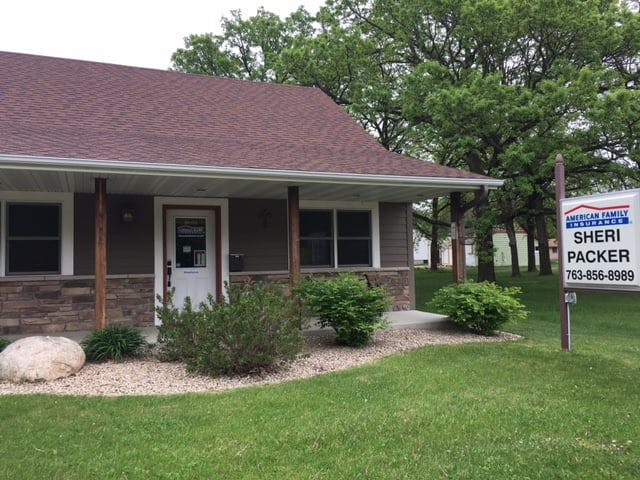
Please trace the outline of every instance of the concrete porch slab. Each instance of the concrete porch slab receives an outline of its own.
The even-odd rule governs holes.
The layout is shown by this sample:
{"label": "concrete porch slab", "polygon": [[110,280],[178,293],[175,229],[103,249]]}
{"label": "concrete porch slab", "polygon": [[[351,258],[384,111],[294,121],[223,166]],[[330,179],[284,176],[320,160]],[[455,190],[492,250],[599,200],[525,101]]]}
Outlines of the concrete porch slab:
{"label": "concrete porch slab", "polygon": [[408,310],[406,311],[393,311],[386,314],[387,319],[392,322],[392,329],[414,329],[437,330],[451,328],[451,323],[447,316],[438,314],[413,310]]}
{"label": "concrete porch slab", "polygon": [[[413,329],[436,330],[446,329],[452,327],[447,316],[431,313],[414,310],[408,310],[406,311],[390,311],[385,314],[385,318],[391,322],[390,329]],[[322,330],[313,319],[311,325],[306,331],[313,332]]]}
{"label": "concrete porch slab", "polygon": [[[84,330],[80,331],[69,331],[35,334],[28,334],[6,335],[2,337],[10,341],[14,341],[21,338],[33,336],[56,336],[68,338],[79,343],[86,336],[91,332],[88,330]],[[158,334],[158,331],[156,327],[141,327],[143,328],[138,328],[148,343],[156,343]]]}

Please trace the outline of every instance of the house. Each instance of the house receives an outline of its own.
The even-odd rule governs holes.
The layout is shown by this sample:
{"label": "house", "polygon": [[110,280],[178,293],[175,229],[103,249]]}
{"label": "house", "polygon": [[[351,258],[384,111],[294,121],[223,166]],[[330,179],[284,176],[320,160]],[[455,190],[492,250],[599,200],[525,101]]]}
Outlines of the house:
{"label": "house", "polygon": [[[494,251],[494,266],[511,266],[511,256],[508,236],[505,230],[495,230],[492,236]],[[416,265],[428,263],[430,256],[430,243],[428,239],[421,237],[414,242],[414,262]],[[516,242],[518,253],[519,266],[527,266],[527,233],[521,229],[516,232]],[[478,266],[477,256],[474,240],[468,237],[465,241],[465,266]],[[450,237],[446,237],[443,241],[440,251],[440,265],[447,266],[451,266],[453,261]],[[536,240],[536,263],[539,256],[537,248],[538,246]],[[557,246],[556,248],[556,260],[557,258]],[[413,235],[418,235],[416,231]]]}
{"label": "house", "polygon": [[[430,240],[420,235],[418,232],[414,231],[414,265],[429,265],[431,255],[430,250],[431,243]],[[439,251],[439,266],[451,267],[454,261],[453,257],[451,236],[448,236],[442,239]],[[477,266],[477,256],[475,252],[475,246],[472,238],[466,237],[464,241],[465,262],[465,266],[469,267],[473,266]]]}
{"label": "house", "polygon": [[108,322],[125,322],[139,326],[154,324],[154,298],[174,288],[177,305],[188,295],[196,304],[208,294],[222,296],[224,283],[264,280],[286,284],[298,274],[330,276],[349,269],[391,289],[396,310],[414,308],[411,203],[426,198],[499,186],[500,181],[394,154],[384,149],[319,89],[252,82],[5,52],[0,57],[0,333],[50,332],[85,329]]}
{"label": "house", "polygon": [[558,242],[556,238],[551,238],[548,240],[549,250],[550,260],[553,261],[557,261],[558,259]]}

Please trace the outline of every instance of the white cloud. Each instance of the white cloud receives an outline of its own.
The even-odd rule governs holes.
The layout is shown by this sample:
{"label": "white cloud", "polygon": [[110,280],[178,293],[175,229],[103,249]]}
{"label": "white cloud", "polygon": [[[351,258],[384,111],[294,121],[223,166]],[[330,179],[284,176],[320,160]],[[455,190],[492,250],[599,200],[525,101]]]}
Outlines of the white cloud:
{"label": "white cloud", "polygon": [[0,50],[44,55],[164,69],[169,67],[171,53],[183,45],[183,37],[193,33],[218,32],[221,18],[229,15],[230,10],[240,9],[246,17],[254,14],[260,6],[281,16],[285,16],[303,5],[313,14],[325,2],[320,0],[236,0],[232,3],[209,0],[154,1],[146,0],[53,0],[10,0],[4,3],[0,19]]}

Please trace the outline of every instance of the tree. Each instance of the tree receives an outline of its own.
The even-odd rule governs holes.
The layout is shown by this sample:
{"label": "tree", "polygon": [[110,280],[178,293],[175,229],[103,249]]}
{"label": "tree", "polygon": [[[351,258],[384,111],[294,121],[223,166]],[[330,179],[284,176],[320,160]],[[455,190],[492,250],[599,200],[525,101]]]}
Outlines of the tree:
{"label": "tree", "polygon": [[430,240],[430,271],[437,271],[440,260],[440,249],[442,242],[440,231],[444,229],[450,229],[450,225],[444,218],[450,207],[448,202],[442,201],[438,198],[435,198],[430,201],[418,205],[414,205],[413,213],[414,221],[414,228],[421,236]]}
{"label": "tree", "polygon": [[232,11],[230,18],[223,17],[222,22],[223,33],[219,36],[208,33],[191,35],[185,38],[185,46],[176,50],[172,55],[173,68],[185,72],[212,75],[258,81],[284,82],[287,76],[286,72],[282,72],[278,65],[282,52],[291,47],[294,38],[310,34],[312,30],[311,23],[313,19],[302,7],[283,20],[277,15],[260,8],[254,16],[245,20],[239,10]]}
{"label": "tree", "polygon": [[[517,180],[506,185],[516,189],[512,196],[524,198],[528,215],[534,215],[540,250],[541,274],[551,274],[547,245],[546,219],[551,209],[546,205],[553,180],[553,160],[557,152],[568,148],[567,172],[570,181],[582,189],[586,181],[579,177],[589,170],[591,187],[611,177],[597,177],[618,167],[602,155],[601,145],[584,143],[582,131],[594,128],[587,115],[603,90],[596,73],[627,65],[638,54],[636,18],[615,2],[577,1],[559,2],[548,0],[538,2],[497,0],[484,2],[410,1],[341,2],[348,11],[374,34],[384,36],[394,43],[404,62],[413,66],[404,83],[405,115],[417,127],[422,129],[426,141],[432,144],[454,144],[455,155],[473,172]],[[476,234],[480,252],[479,279],[493,279],[490,232],[496,216],[487,198],[479,192],[471,204],[477,213]]]}
{"label": "tree", "polygon": [[506,180],[504,190],[492,196],[480,191],[465,197],[465,209],[475,211],[474,229],[479,252],[479,280],[494,280],[492,227],[501,222],[511,231],[516,219],[526,225],[530,241],[535,233],[540,245],[540,274],[552,273],[547,247],[549,217],[554,215],[553,168],[556,153],[564,152],[569,192],[587,192],[611,186],[637,184],[639,178],[638,99],[640,32],[638,13],[615,0],[482,0],[329,0],[314,19],[302,9],[283,20],[263,10],[246,21],[236,12],[223,22],[224,34],[189,37],[185,48],[174,53],[174,68],[258,80],[316,85],[338,102],[388,149]]}

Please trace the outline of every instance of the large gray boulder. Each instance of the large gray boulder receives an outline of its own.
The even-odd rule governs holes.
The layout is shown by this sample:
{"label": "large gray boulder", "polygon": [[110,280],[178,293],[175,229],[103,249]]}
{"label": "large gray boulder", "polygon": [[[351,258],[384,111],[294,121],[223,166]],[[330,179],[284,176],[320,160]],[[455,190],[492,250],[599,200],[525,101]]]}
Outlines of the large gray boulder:
{"label": "large gray boulder", "polygon": [[78,372],[85,363],[85,354],[78,342],[62,337],[40,336],[22,338],[10,344],[4,351],[0,352],[0,379],[16,382],[24,382],[47,381],[69,376]]}

